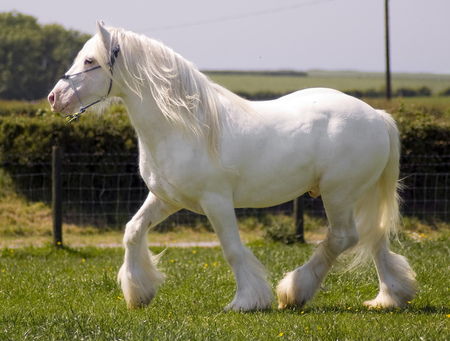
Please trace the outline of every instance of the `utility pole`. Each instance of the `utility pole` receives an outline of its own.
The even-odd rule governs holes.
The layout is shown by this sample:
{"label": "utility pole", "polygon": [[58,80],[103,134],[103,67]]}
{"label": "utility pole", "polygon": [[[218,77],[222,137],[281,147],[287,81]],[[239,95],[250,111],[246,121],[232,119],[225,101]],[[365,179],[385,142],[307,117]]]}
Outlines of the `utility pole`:
{"label": "utility pole", "polygon": [[385,0],[385,42],[386,64],[386,100],[390,100],[392,95],[391,92],[391,79],[390,60],[390,56],[389,25],[389,0]]}

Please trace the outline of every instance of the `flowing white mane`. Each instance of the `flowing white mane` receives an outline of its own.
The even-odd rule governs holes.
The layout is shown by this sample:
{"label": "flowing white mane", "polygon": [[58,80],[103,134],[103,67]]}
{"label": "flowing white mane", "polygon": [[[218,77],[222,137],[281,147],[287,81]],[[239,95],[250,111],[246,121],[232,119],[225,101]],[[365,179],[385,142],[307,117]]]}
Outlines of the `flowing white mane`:
{"label": "flowing white mane", "polygon": [[[220,100],[219,95],[225,96],[229,100],[241,107],[246,107],[245,100],[212,82],[191,63],[160,42],[132,32],[114,28],[108,28],[112,37],[111,47],[120,44],[120,55],[117,59],[114,68],[113,78],[119,78],[135,93],[142,98],[145,90],[149,89],[159,108],[165,117],[185,131],[191,132],[196,136],[205,140],[210,155],[214,160],[219,161],[220,116],[223,110]],[[98,56],[109,56],[110,52],[106,50],[99,38],[96,48]],[[107,68],[108,58],[99,61],[102,66]]]}

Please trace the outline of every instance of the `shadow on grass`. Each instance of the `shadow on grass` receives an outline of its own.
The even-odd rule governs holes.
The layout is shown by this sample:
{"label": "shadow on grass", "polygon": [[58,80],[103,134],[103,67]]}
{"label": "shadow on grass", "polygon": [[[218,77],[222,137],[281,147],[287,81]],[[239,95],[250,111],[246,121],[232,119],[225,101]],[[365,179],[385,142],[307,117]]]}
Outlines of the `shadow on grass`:
{"label": "shadow on grass", "polygon": [[326,305],[328,306],[305,307],[297,308],[287,308],[283,309],[273,308],[262,310],[246,312],[229,312],[227,313],[248,314],[258,314],[270,316],[273,315],[297,315],[301,316],[330,314],[351,314],[355,315],[368,314],[376,314],[405,315],[409,314],[416,315],[450,315],[450,307],[444,306],[435,306],[429,305],[421,307],[416,307],[413,305],[403,308],[387,309],[389,308],[369,308],[363,305],[350,307]]}

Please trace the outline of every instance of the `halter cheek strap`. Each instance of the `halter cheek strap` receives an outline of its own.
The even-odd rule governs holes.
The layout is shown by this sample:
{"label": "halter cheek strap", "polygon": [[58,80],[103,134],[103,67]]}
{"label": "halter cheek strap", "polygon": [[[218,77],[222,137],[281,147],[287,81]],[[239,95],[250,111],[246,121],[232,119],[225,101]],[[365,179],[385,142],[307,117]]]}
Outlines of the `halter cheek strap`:
{"label": "halter cheek strap", "polygon": [[[79,116],[86,111],[86,109],[100,102],[105,100],[109,95],[111,91],[113,81],[111,77],[109,86],[107,94],[98,100],[91,103],[87,105],[83,105],[83,104],[75,86],[73,83],[72,78],[77,76],[97,69],[102,67],[99,65],[88,69],[74,74],[68,75],[64,75],[60,77],[60,79],[68,81],[75,93],[80,104],[80,107],[78,112],[72,115],[67,118],[68,122],[71,123],[79,119]],[[110,60],[108,64],[111,75],[113,75],[113,67],[118,56],[120,50],[120,46],[118,43],[113,49],[110,56]]]}

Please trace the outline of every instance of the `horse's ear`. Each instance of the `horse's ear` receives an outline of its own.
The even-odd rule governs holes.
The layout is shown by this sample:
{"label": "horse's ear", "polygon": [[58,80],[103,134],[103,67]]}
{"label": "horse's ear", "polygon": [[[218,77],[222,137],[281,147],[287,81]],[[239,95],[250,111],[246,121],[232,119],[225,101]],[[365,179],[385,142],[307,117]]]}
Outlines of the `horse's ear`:
{"label": "horse's ear", "polygon": [[97,21],[96,24],[97,28],[97,32],[105,46],[107,51],[110,51],[111,49],[111,35],[109,31],[107,30],[103,21]]}

